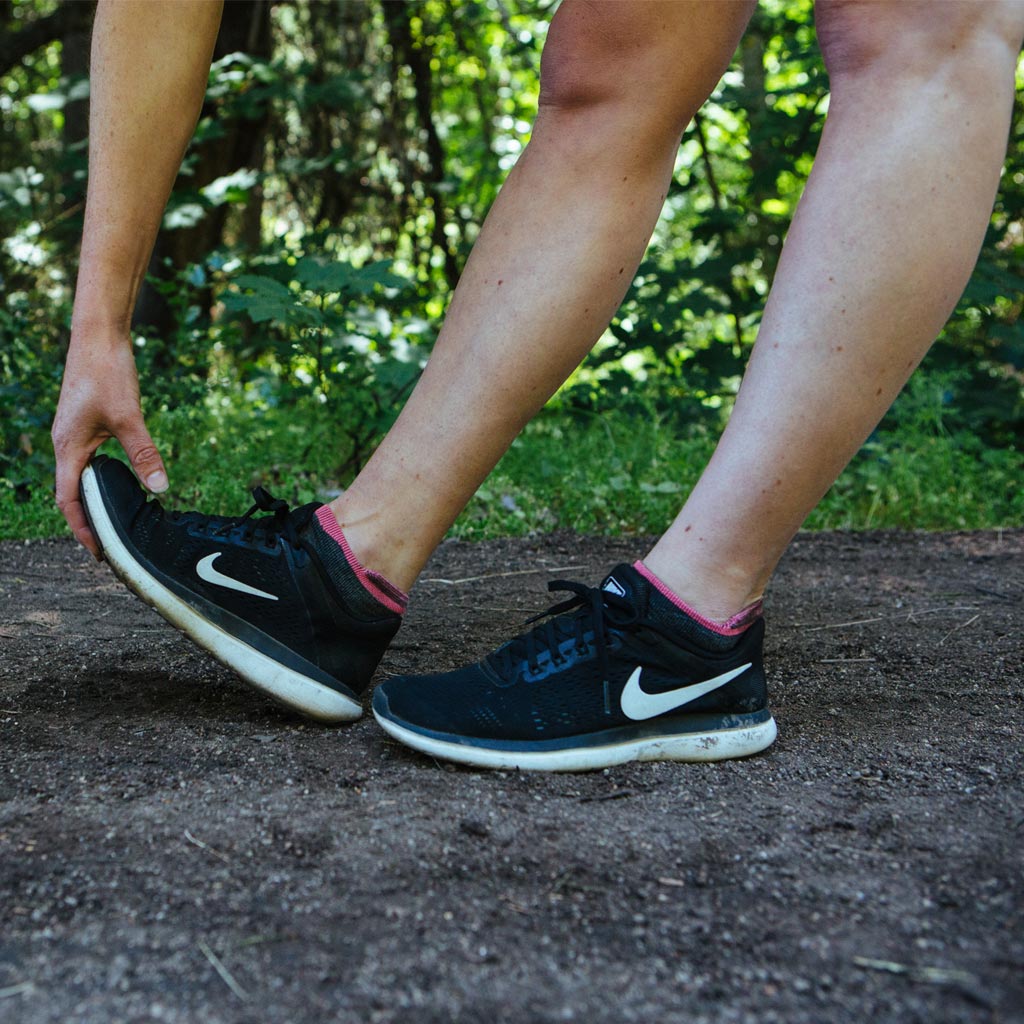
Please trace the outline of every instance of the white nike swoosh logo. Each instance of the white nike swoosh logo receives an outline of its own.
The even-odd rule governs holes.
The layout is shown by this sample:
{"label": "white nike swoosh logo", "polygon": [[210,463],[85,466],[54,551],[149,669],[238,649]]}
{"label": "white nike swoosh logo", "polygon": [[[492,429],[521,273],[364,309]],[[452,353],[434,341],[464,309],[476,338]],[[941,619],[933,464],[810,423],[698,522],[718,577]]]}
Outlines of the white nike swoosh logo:
{"label": "white nike swoosh logo", "polygon": [[637,667],[631,675],[621,695],[620,702],[622,712],[629,718],[636,721],[645,720],[678,708],[724,685],[751,667],[752,663],[748,663],[706,681],[659,693],[648,693],[641,689],[640,682],[642,667]]}
{"label": "white nike swoosh logo", "polygon": [[250,595],[274,601],[278,600],[277,596],[263,591],[223,574],[214,568],[213,564],[223,552],[217,552],[202,558],[196,565],[196,572],[199,577],[207,582]]}

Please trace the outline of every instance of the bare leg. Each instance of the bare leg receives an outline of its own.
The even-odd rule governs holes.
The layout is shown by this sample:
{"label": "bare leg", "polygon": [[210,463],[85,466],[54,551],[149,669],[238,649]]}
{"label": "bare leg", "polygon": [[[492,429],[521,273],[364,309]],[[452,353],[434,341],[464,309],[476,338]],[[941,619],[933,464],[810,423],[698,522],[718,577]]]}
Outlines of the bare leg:
{"label": "bare leg", "polygon": [[707,617],[724,620],[759,597],[791,537],[887,409],[948,318],[974,265],[992,206],[1005,149],[1014,88],[1014,68],[1024,26],[1024,3],[845,3],[818,0],[819,35],[833,87],[830,112],[817,159],[788,236],[753,354],[730,422],[711,461],[675,522],[644,561],[664,582]]}
{"label": "bare leg", "polygon": [[509,177],[489,215],[466,268],[429,365],[393,429],[353,485],[332,506],[356,555],[368,566],[407,589],[462,508],[520,430],[595,343],[621,301],[645,249],[665,197],[681,132],[723,74],[753,7],[752,2],[590,4],[566,0],[553,21],[543,59],[541,109],[529,147]]}

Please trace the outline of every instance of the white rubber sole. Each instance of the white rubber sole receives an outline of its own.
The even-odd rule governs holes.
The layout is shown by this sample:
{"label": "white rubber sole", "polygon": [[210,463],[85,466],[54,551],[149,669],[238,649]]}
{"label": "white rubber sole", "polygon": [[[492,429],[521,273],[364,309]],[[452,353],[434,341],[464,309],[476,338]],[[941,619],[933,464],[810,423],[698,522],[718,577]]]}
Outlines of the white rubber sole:
{"label": "white rubber sole", "polygon": [[750,756],[769,747],[777,737],[777,727],[773,718],[755,726],[697,734],[659,737],[594,747],[578,747],[561,750],[520,752],[485,748],[436,739],[406,728],[374,712],[375,719],[385,731],[403,744],[425,754],[474,767],[546,771],[586,771],[637,761],[709,762]]}
{"label": "white rubber sole", "polygon": [[148,573],[132,556],[120,538],[106,511],[93,468],[88,465],[82,474],[82,492],[92,526],[101,544],[104,556],[117,576],[145,602],[219,661],[256,689],[280,703],[309,717],[328,723],[352,721],[361,717],[363,708],[358,702],[331,688],[283,665],[247,644],[208,619]]}

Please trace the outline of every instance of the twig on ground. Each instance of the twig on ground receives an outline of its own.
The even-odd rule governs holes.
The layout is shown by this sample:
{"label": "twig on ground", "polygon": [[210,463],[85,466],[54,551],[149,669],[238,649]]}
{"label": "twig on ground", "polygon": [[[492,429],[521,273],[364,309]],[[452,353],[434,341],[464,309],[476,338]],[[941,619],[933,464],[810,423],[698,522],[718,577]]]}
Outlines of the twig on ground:
{"label": "twig on ground", "polygon": [[198,944],[200,949],[224,982],[238,998],[244,1001],[249,999],[248,993],[240,986],[220,960],[204,940],[200,940]]}
{"label": "twig on ground", "polygon": [[871,657],[865,657],[861,658],[832,658],[820,659],[819,663],[827,664],[834,663],[863,663],[874,662],[878,659]]}
{"label": "twig on ground", "polygon": [[502,895],[499,899],[503,902],[514,912],[528,917],[531,913],[529,909],[516,902],[510,895]]}
{"label": "twig on ground", "polygon": [[974,975],[966,971],[926,966],[922,967],[866,957],[854,956],[853,963],[861,968],[905,976],[914,981],[936,984],[971,984],[977,981]]}
{"label": "twig on ground", "polygon": [[811,632],[886,621],[906,620],[910,621],[918,616],[946,612],[973,611],[977,609],[976,605],[940,607],[917,610],[910,610],[906,612],[888,616],[878,616],[870,618],[813,626],[809,626],[804,623],[794,623],[796,627],[804,628],[806,632]]}
{"label": "twig on ground", "polygon": [[436,578],[427,578],[420,581],[422,583],[433,583],[447,585],[455,585],[498,578],[502,578],[539,573],[550,573],[580,570],[586,566],[576,565],[554,567],[540,567],[532,569],[487,574],[456,579]]}
{"label": "twig on ground", "polygon": [[942,645],[948,638],[958,631],[969,626],[980,618],[982,614],[978,613],[969,619],[950,630],[938,641],[938,645]]}
{"label": "twig on ground", "polygon": [[18,995],[27,994],[34,990],[34,983],[30,981],[26,981],[2,988],[0,988],[0,999],[10,998]]}
{"label": "twig on ground", "polygon": [[228,862],[230,858],[226,855],[217,850],[195,837],[186,828],[184,835],[187,841],[201,849],[209,852],[223,861]]}
{"label": "twig on ground", "polygon": [[[861,620],[853,620],[842,622],[823,625],[806,627],[806,632],[811,632],[857,625],[874,623],[884,621],[884,617],[880,616]],[[796,622],[795,626],[803,628],[805,624]]]}

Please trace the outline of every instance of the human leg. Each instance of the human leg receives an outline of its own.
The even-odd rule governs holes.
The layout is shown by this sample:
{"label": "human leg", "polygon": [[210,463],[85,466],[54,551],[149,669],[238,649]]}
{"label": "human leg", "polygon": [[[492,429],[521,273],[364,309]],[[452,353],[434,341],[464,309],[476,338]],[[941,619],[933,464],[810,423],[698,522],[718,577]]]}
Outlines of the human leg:
{"label": "human leg", "polygon": [[730,422],[713,457],[674,523],[643,561],[685,601],[712,619],[725,619],[760,597],[773,569],[797,529],[888,408],[952,311],[976,260],[999,179],[1013,97],[1015,61],[1024,27],[1024,5],[1017,3],[818,2],[818,33],[833,90],[820,150],[790,229],[753,353]]}
{"label": "human leg", "polygon": [[681,132],[724,72],[753,7],[752,3],[589,3],[567,0],[553,19],[543,58],[540,111],[528,147],[501,190],[467,264],[427,370],[393,428],[352,486],[332,505],[355,553],[362,561],[407,589],[455,518],[517,434],[596,342],[624,295],[647,244],[666,193]]}

